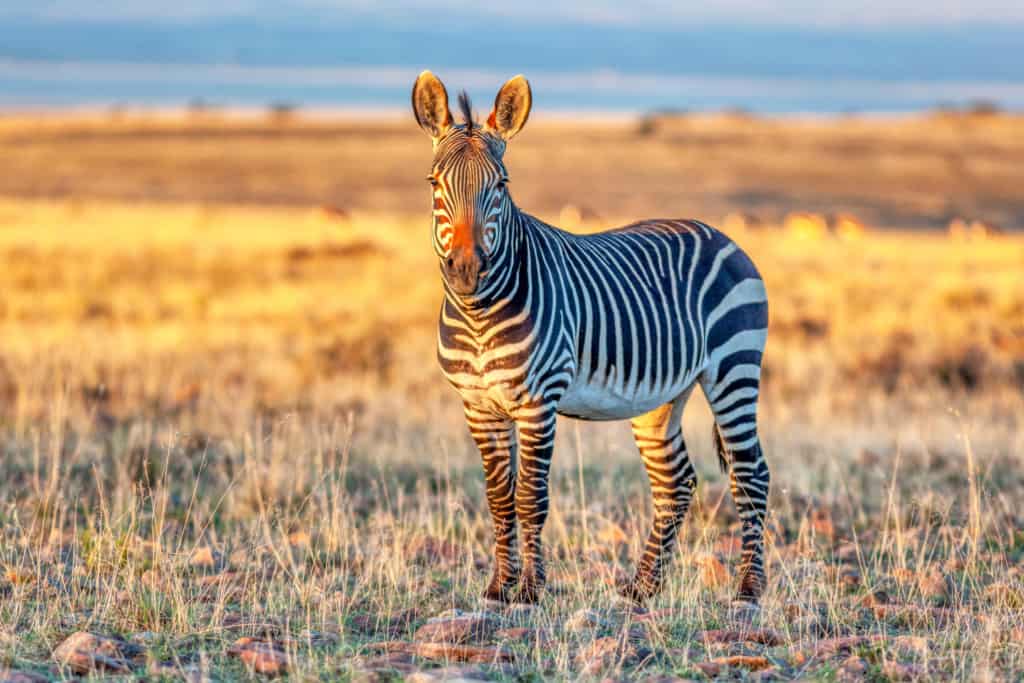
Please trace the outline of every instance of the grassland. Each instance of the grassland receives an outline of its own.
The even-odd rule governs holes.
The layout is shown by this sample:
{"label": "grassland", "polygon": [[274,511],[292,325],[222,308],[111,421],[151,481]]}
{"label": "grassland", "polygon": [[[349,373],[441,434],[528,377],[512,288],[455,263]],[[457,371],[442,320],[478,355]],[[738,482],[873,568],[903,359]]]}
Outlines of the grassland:
{"label": "grassland", "polygon": [[[93,142],[67,139],[68,192],[46,191],[46,135],[11,124],[4,136],[21,135],[41,155],[2,180],[8,198],[0,201],[0,423],[4,445],[0,499],[0,667],[50,678],[84,674],[198,680],[281,674],[298,680],[481,677],[509,680],[705,677],[837,680],[1015,680],[1024,674],[1024,536],[1020,535],[1024,441],[1024,237],[955,243],[937,232],[871,231],[856,239],[804,240],[772,228],[733,235],[761,266],[773,305],[761,423],[773,477],[768,590],[759,614],[730,608],[738,521],[713,458],[708,410],[694,399],[683,426],[702,482],[667,589],[643,614],[615,601],[613,580],[629,571],[651,517],[645,475],[625,424],[560,423],[553,477],[553,509],[546,534],[553,588],[537,609],[497,609],[477,601],[489,574],[490,530],[479,464],[455,398],[433,365],[434,323],[440,295],[424,211],[382,210],[396,190],[341,219],[315,207],[331,200],[304,180],[264,169],[260,187],[304,187],[299,199],[276,203],[271,195],[204,197],[175,160],[154,161],[154,149],[112,145],[106,154],[138,157],[138,172],[87,172]],[[166,155],[208,144],[209,159],[231,157],[230,141],[161,135]],[[527,153],[510,159],[517,196],[547,191],[515,164],[536,164]],[[77,631],[103,636],[62,667],[60,644]],[[171,178],[185,189],[135,191],[147,177]],[[1002,191],[996,179],[989,188],[963,190],[980,207]],[[304,157],[277,149],[276,163],[306,168]],[[475,614],[435,627],[427,622],[454,610]],[[609,214],[579,228],[588,231],[618,222]],[[224,173],[227,186],[248,187],[246,178]],[[230,158],[231,168],[252,169],[255,161]],[[373,168],[401,165],[386,152]],[[109,196],[89,182],[118,183]]]}

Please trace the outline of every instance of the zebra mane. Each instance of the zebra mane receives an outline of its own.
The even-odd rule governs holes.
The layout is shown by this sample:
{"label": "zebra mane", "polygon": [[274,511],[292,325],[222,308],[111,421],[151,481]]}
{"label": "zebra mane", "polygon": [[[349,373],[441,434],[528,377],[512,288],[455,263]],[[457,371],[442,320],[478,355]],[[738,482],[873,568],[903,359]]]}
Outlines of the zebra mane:
{"label": "zebra mane", "polygon": [[472,106],[470,98],[467,92],[464,90],[459,93],[458,100],[460,111],[466,126],[466,134],[472,134],[474,127],[474,123],[472,111]]}

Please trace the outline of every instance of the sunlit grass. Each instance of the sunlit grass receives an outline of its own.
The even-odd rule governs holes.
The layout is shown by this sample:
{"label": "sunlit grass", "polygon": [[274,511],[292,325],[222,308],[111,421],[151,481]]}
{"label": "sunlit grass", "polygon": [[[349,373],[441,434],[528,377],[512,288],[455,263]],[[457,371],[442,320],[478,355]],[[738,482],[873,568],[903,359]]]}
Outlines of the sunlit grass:
{"label": "sunlit grass", "polygon": [[[0,201],[2,436],[0,655],[7,667],[48,673],[54,646],[76,629],[129,638],[145,648],[134,670],[230,678],[245,674],[245,665],[227,649],[239,636],[267,636],[279,644],[291,676],[302,679],[352,675],[374,657],[370,643],[408,640],[427,619],[452,608],[473,612],[489,574],[491,537],[478,457],[466,433],[458,402],[434,368],[435,317],[441,296],[425,219],[356,214],[341,222],[307,209]],[[734,235],[764,271],[773,309],[761,427],[773,475],[769,588],[756,624],[779,635],[777,644],[712,642],[706,632],[743,623],[730,609],[737,520],[712,456],[708,410],[694,400],[683,425],[702,482],[668,586],[645,622],[615,601],[614,578],[628,574],[650,522],[645,475],[625,424],[560,423],[553,477],[553,508],[546,535],[553,589],[536,611],[503,613],[503,626],[526,624],[542,641],[506,642],[522,675],[577,679],[594,639],[625,634],[655,654],[642,670],[700,677],[708,661],[729,655],[762,656],[781,678],[846,676],[862,665],[867,676],[976,679],[989,672],[1014,679],[1024,672],[1020,524],[1024,325],[1024,240],[1011,238],[964,244],[921,233],[868,233],[856,241],[803,241],[769,230]],[[583,608],[596,610],[596,626],[568,628]],[[639,662],[625,655],[604,665],[636,675]],[[857,635],[844,651],[833,638]]]}

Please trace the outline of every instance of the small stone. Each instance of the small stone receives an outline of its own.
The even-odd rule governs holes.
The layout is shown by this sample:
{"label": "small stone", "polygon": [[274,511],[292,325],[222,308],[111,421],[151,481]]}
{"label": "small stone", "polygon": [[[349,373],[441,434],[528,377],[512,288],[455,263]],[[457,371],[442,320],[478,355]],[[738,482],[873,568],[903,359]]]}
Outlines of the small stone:
{"label": "small stone", "polygon": [[855,588],[861,585],[862,581],[862,578],[859,570],[853,567],[843,566],[840,571],[838,577],[839,583],[848,588]]}
{"label": "small stone", "polygon": [[235,641],[228,651],[229,655],[239,658],[252,672],[270,676],[284,675],[289,666],[288,656],[276,643],[266,640],[244,637]]}
{"label": "small stone", "polygon": [[54,660],[78,674],[87,674],[94,671],[105,671],[117,673],[128,673],[131,669],[131,660],[142,652],[141,648],[119,639],[111,638],[80,631],[72,634],[56,647],[52,655]]}
{"label": "small stone", "polygon": [[867,676],[869,669],[869,664],[864,658],[854,655],[850,655],[841,665],[836,672],[835,679],[842,683],[853,683],[859,681],[867,680]]}
{"label": "small stone", "polygon": [[474,683],[491,680],[486,671],[478,667],[449,666],[436,669],[416,671],[407,675],[404,680],[408,683],[433,683],[439,681],[443,681],[447,683]]}
{"label": "small stone", "polygon": [[652,652],[648,649],[634,644],[629,641],[613,637],[605,637],[595,639],[581,648],[575,659],[577,666],[583,675],[593,675],[607,669],[638,665],[652,656]]}
{"label": "small stone", "polygon": [[415,621],[419,619],[419,612],[415,609],[408,609],[395,612],[387,615],[375,614],[371,613],[353,616],[349,620],[349,624],[354,631],[367,635],[385,635],[389,637],[396,637],[407,632]]}
{"label": "small stone", "polygon": [[513,627],[499,630],[495,634],[495,639],[499,641],[509,641],[523,643],[537,644],[545,642],[549,639],[538,629],[530,627]]}
{"label": "small stone", "polygon": [[0,669],[0,683],[48,683],[49,677],[34,672],[6,669]]}
{"label": "small stone", "polygon": [[905,664],[897,662],[886,662],[882,668],[882,673],[891,680],[898,681],[906,681],[923,680],[925,676],[925,672],[921,667],[911,664]]}
{"label": "small stone", "polygon": [[412,655],[406,652],[392,652],[377,657],[367,658],[359,658],[353,662],[355,670],[362,673],[377,673],[388,674],[387,679],[390,680],[392,673],[408,674],[413,672],[417,669]]}
{"label": "small stone", "polygon": [[482,612],[465,614],[451,618],[439,619],[432,619],[417,630],[414,639],[423,642],[435,642],[461,644],[490,640],[501,626],[501,621],[496,616],[489,613]]}
{"label": "small stone", "polygon": [[184,683],[205,683],[210,680],[199,666],[195,665],[188,665],[180,666],[173,662],[165,662],[163,663],[155,663],[148,667],[147,673],[154,677],[178,681],[184,681]]}
{"label": "small stone", "polygon": [[514,658],[512,652],[500,646],[496,647],[487,647],[446,643],[407,642],[397,641],[385,641],[366,645],[368,650],[389,653],[402,653],[432,660],[483,663],[511,662]]}
{"label": "small stone", "polygon": [[695,663],[694,666],[700,670],[706,675],[711,678],[716,678],[725,670],[729,668],[740,668],[754,671],[758,671],[766,669],[771,666],[770,661],[766,658],[762,656],[738,655],[723,657],[717,658],[708,662]]}

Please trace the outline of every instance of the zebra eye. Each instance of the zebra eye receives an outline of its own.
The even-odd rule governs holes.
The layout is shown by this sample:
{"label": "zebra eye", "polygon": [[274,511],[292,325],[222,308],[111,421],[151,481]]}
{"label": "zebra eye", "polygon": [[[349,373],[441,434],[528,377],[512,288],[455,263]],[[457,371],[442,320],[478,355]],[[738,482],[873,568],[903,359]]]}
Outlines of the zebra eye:
{"label": "zebra eye", "polygon": [[426,180],[433,186],[437,186],[438,182],[437,178],[432,175],[428,176],[427,176]]}
{"label": "zebra eye", "polygon": [[505,188],[508,184],[509,180],[507,177],[500,178],[497,184],[497,187],[501,188]]}

